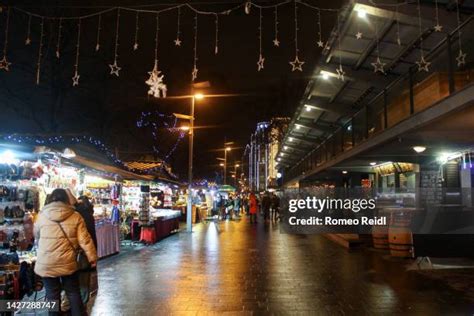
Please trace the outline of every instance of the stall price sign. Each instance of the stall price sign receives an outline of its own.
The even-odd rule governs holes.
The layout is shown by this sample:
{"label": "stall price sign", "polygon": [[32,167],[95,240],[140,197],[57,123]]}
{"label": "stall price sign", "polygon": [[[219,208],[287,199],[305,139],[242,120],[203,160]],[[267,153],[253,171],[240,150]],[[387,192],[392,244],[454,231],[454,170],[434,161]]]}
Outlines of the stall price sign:
{"label": "stall price sign", "polygon": [[12,312],[21,311],[25,312],[34,311],[44,311],[59,312],[59,301],[29,301],[7,300],[0,300],[0,312]]}

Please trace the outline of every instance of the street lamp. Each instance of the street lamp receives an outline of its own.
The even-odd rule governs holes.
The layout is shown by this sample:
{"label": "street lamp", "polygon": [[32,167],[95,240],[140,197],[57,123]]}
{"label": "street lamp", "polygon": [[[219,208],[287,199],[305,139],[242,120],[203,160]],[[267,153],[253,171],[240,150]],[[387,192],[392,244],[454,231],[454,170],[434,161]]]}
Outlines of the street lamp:
{"label": "street lamp", "polygon": [[226,185],[227,177],[226,178],[227,168],[227,152],[230,151],[231,151],[231,147],[227,146],[228,145],[233,144],[233,142],[227,142],[229,143],[224,143],[224,176],[224,185]]}
{"label": "street lamp", "polygon": [[192,192],[193,170],[193,145],[194,131],[195,109],[195,104],[196,100],[202,100],[205,96],[201,93],[197,93],[190,96],[191,98],[191,111],[190,115],[186,115],[174,113],[175,118],[189,120],[189,126],[183,126],[179,128],[183,130],[189,131],[189,147],[188,170],[188,194],[186,224],[188,232],[192,232]]}

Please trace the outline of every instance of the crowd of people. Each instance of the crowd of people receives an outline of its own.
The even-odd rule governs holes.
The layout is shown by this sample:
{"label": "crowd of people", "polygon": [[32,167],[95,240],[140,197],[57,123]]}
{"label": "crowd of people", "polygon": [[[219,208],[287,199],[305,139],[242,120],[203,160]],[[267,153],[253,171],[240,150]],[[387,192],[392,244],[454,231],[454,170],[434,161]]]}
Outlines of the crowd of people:
{"label": "crowd of people", "polygon": [[253,192],[237,194],[230,194],[227,198],[221,197],[218,200],[214,208],[214,212],[223,220],[232,220],[241,216],[242,213],[250,217],[250,223],[257,223],[257,215],[261,214],[265,222],[274,221],[278,221],[280,218],[280,199],[276,193],[266,191],[259,196]]}
{"label": "crowd of people", "polygon": [[[86,196],[82,196],[77,199],[68,190],[60,189],[55,189],[51,194],[47,196],[44,208],[40,211],[34,228],[35,232],[35,240],[37,244],[37,258],[35,266],[35,273],[41,277],[46,291],[46,300],[59,302],[59,306],[64,305],[64,301],[68,301],[71,315],[87,315],[85,306],[89,298],[89,291],[90,273],[95,269],[97,260],[97,244],[93,214],[93,207]],[[66,299],[61,299],[61,291],[64,291]]]}

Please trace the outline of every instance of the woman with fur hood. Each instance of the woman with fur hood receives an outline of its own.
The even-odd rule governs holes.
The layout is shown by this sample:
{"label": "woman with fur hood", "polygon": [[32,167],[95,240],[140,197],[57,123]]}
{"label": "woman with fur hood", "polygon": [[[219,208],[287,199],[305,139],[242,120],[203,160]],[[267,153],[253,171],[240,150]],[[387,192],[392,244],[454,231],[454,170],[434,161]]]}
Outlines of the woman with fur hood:
{"label": "woman with fur hood", "polygon": [[42,277],[46,290],[46,300],[60,302],[60,297],[61,289],[65,290],[70,303],[72,315],[85,315],[85,309],[81,299],[79,287],[78,270],[76,259],[77,255],[77,249],[82,248],[86,255],[91,266],[95,267],[97,259],[96,249],[82,217],[74,208],[70,203],[68,195],[66,191],[62,189],[55,189],[48,198],[45,206],[39,214],[35,226],[35,237],[38,242],[37,259],[35,266],[35,273]]}

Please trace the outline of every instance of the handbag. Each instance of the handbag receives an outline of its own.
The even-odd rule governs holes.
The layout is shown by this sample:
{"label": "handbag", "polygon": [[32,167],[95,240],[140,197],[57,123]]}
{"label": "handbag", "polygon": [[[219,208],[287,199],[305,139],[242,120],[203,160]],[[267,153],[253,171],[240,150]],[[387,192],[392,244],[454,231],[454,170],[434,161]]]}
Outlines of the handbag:
{"label": "handbag", "polygon": [[84,251],[79,247],[76,248],[68,237],[65,231],[62,226],[59,222],[57,222],[66,239],[67,239],[71,247],[76,255],[76,266],[78,270],[85,270],[90,268],[90,264],[86,255]]}

